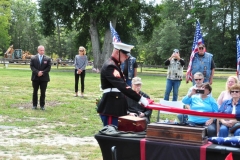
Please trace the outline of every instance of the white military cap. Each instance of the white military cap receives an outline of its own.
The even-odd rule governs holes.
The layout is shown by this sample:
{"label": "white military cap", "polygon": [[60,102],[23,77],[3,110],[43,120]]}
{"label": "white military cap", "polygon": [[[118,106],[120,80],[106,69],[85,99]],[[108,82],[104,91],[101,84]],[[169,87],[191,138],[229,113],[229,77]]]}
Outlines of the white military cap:
{"label": "white military cap", "polygon": [[114,47],[114,48],[119,50],[123,52],[125,54],[129,56],[130,56],[130,52],[132,48],[135,48],[133,47],[135,46],[126,44],[119,42],[114,42],[112,43]]}

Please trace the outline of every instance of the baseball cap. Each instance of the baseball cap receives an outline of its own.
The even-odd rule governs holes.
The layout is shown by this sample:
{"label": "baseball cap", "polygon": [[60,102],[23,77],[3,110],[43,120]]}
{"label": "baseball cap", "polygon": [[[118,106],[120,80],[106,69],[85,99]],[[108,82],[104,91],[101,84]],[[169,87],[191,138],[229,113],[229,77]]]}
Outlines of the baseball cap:
{"label": "baseball cap", "polygon": [[142,84],[141,78],[139,77],[134,77],[132,80],[132,84]]}
{"label": "baseball cap", "polygon": [[179,52],[179,50],[178,49],[174,49],[173,52]]}

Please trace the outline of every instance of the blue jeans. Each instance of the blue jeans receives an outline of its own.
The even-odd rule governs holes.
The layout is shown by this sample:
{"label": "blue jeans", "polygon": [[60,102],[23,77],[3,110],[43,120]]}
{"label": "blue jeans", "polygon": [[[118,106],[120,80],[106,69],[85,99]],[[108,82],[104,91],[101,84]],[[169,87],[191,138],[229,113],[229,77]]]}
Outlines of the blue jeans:
{"label": "blue jeans", "polygon": [[217,135],[216,131],[217,133],[216,128],[216,120],[214,120],[213,123],[207,126],[204,124],[206,123],[202,123],[198,124],[200,123],[196,123],[189,121],[186,122],[191,126],[196,126],[196,125],[200,126],[204,126],[207,127],[207,136],[210,137],[215,137]]}
{"label": "blue jeans", "polygon": [[[226,125],[221,124],[219,131],[219,133],[218,137],[228,137],[229,133],[229,127],[225,126]],[[234,132],[234,136],[240,136],[240,129],[238,129]]]}
{"label": "blue jeans", "polygon": [[169,96],[171,92],[172,88],[173,90],[173,97],[172,101],[177,101],[178,97],[178,90],[180,86],[181,82],[180,80],[173,80],[167,79],[166,85],[166,89],[164,99],[165,100],[169,101]]}
{"label": "blue jeans", "polygon": [[177,117],[179,121],[180,124],[185,124],[187,122],[188,116],[189,115],[182,114],[178,114]]}
{"label": "blue jeans", "polygon": [[228,137],[229,133],[229,127],[226,126],[222,124],[220,127],[218,137]]}

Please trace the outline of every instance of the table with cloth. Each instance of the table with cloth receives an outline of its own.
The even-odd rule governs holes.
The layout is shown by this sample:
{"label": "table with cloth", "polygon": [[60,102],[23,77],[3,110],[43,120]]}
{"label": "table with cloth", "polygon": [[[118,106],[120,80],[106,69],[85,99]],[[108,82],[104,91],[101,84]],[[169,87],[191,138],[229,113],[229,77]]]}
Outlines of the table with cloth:
{"label": "table with cloth", "polygon": [[103,160],[112,160],[112,155],[111,148],[116,145],[116,150],[117,160],[154,160],[158,159],[171,160],[177,160],[181,159],[188,160],[225,160],[226,156],[231,152],[233,153],[233,159],[236,160],[240,159],[240,148],[231,147],[220,145],[213,144],[210,142],[204,145],[192,145],[177,143],[168,142],[154,141],[147,140],[146,138],[125,137],[117,136],[112,136],[100,134],[95,134],[95,138],[98,142],[102,152]]}

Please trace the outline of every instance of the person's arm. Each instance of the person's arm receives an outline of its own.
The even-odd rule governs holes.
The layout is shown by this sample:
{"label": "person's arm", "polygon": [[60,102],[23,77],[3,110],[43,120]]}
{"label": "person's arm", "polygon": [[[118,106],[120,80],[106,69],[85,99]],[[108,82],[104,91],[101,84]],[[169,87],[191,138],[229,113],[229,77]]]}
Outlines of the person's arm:
{"label": "person's arm", "polygon": [[136,61],[135,60],[134,67],[134,75],[132,76],[136,77],[137,75],[137,71],[138,65]]}
{"label": "person's arm", "polygon": [[185,61],[182,59],[180,59],[180,63],[182,67],[185,65]]}
{"label": "person's arm", "polygon": [[35,66],[34,64],[35,62],[35,56],[31,58],[30,63],[30,67],[33,73],[37,75],[39,71]]}
{"label": "person's arm", "polygon": [[191,104],[192,100],[192,94],[191,93],[187,95],[182,99],[182,102],[185,104]]}
{"label": "person's arm", "polygon": [[217,103],[219,106],[220,107],[223,101],[221,100],[223,100],[224,92],[222,91],[219,96],[217,100]]}
{"label": "person's arm", "polygon": [[50,72],[51,68],[51,59],[47,57],[47,66],[48,67],[44,68],[43,72],[43,76],[45,74],[48,74]]}
{"label": "person's arm", "polygon": [[211,65],[211,73],[209,81],[210,85],[212,85],[214,73],[215,71],[215,64],[213,59],[212,58]]}
{"label": "person's arm", "polygon": [[134,68],[134,77],[138,76],[137,75],[137,68]]}
{"label": "person's arm", "polygon": [[167,59],[164,63],[166,67],[167,66],[170,64],[170,60],[169,59],[171,58]]}

